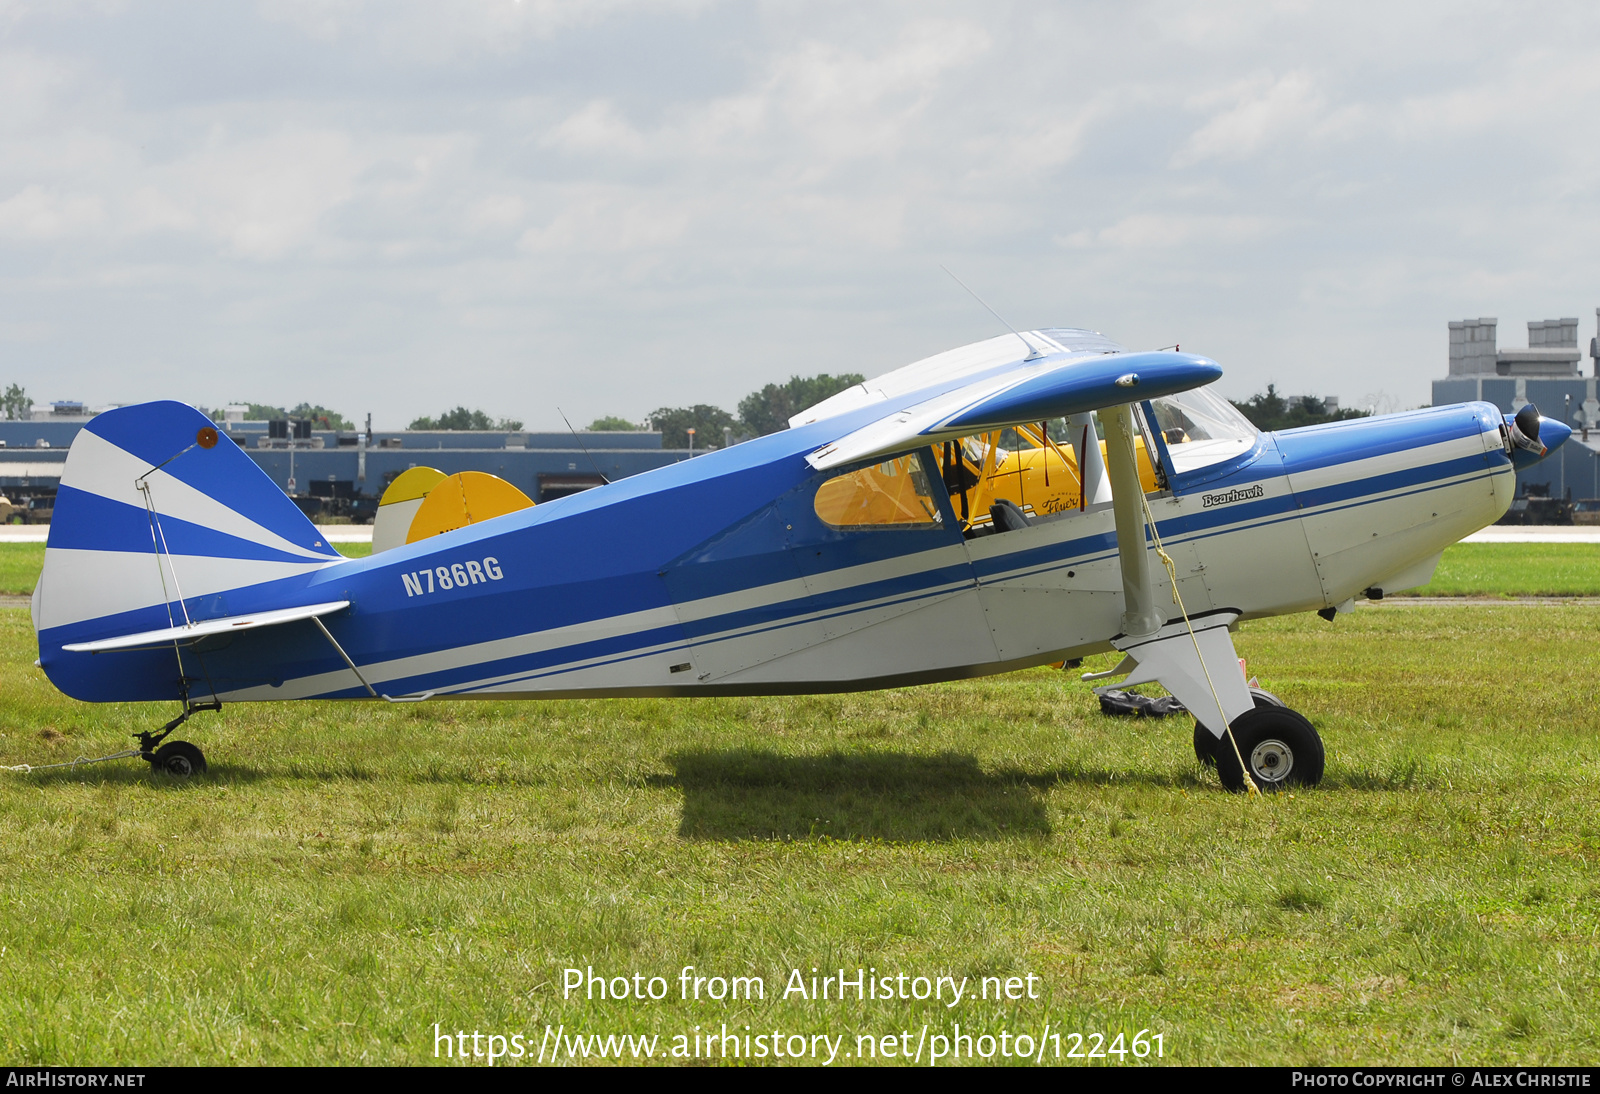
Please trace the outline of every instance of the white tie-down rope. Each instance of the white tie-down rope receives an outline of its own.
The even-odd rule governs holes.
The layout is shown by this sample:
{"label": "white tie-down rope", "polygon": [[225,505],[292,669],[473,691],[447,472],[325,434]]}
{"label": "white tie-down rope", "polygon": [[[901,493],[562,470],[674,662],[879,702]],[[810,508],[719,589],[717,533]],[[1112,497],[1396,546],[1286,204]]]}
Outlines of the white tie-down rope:
{"label": "white tie-down rope", "polygon": [[6,766],[0,766],[0,770],[15,772],[28,773],[55,768],[74,767],[113,760],[137,757],[144,755],[139,749],[119,752],[105,756],[92,758],[79,757],[71,761],[36,765],[23,764]]}

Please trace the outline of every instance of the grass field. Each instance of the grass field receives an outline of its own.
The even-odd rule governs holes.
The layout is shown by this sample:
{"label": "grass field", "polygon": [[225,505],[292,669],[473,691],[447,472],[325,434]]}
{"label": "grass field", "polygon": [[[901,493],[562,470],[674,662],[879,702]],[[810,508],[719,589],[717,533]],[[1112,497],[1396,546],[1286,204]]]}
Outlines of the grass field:
{"label": "grass field", "polygon": [[1430,584],[1412,591],[1410,595],[1443,596],[1482,595],[1519,596],[1600,596],[1600,544],[1578,543],[1460,543],[1446,550]]}
{"label": "grass field", "polygon": [[[1083,684],[1048,670],[918,689],[789,699],[233,706],[184,732],[208,751],[211,774],[179,784],[134,763],[0,778],[0,1049],[8,1063],[414,1063],[434,1060],[434,1027],[542,1037],[546,1022],[571,1034],[657,1033],[661,1053],[694,1028],[842,1035],[841,1062],[861,1034],[951,1032],[1161,1033],[1167,1063],[1592,1063],[1600,1054],[1600,746],[1592,685],[1600,606],[1396,605],[1363,608],[1330,624],[1311,616],[1246,624],[1237,640],[1254,673],[1319,726],[1330,754],[1322,787],[1266,800],[1225,794],[1192,760],[1187,719],[1135,722],[1101,716]],[[61,698],[38,673],[25,610],[0,610],[1,756],[7,765],[108,753],[171,715],[164,707],[83,705]],[[1036,1001],[893,1002],[780,999],[791,968],[928,975],[1039,977]],[[563,968],[663,977],[672,994],[662,1003],[562,1000]],[[677,1001],[680,968],[766,978],[764,1002]]]}

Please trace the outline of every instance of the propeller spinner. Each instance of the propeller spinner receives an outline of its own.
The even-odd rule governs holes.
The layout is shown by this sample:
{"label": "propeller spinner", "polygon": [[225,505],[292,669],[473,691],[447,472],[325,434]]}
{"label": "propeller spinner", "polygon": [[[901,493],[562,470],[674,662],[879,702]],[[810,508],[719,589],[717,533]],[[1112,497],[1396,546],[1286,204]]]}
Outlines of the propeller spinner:
{"label": "propeller spinner", "polygon": [[1510,432],[1512,441],[1515,446],[1534,453],[1539,456],[1543,456],[1547,450],[1540,440],[1541,416],[1535,404],[1529,402],[1519,409],[1510,424]]}

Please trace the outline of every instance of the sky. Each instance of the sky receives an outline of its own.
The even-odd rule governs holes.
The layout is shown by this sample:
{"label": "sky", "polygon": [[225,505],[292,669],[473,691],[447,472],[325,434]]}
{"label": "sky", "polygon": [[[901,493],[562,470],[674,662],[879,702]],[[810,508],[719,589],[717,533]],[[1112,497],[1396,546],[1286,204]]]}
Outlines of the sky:
{"label": "sky", "polygon": [[1222,392],[1240,399],[1266,387],[1388,410],[1424,404],[1447,365],[1447,321],[1495,315],[1502,346],[1525,346],[1526,321],[1577,315],[1586,350],[1600,299],[1600,7],[1592,4],[1194,3],[720,3],[709,0],[338,0],[231,3],[0,0],[0,384],[21,383],[35,400],[319,403],[387,429],[459,404],[551,429],[611,414],[637,421],[659,406],[736,403],[760,385],[819,372],[876,374],[1002,330],[940,267],[949,267],[1014,327],[1087,326],[1137,350],[1178,344],[1223,365]]}

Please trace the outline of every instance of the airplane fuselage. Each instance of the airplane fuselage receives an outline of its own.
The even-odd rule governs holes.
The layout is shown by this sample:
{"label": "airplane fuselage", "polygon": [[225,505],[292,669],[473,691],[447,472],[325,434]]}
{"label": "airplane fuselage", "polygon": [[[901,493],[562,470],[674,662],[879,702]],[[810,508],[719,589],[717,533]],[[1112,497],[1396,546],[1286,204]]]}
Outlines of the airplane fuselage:
{"label": "airplane fuselage", "polygon": [[[837,419],[799,427],[364,559],[328,563],[307,574],[191,598],[196,618],[348,599],[350,608],[323,621],[374,689],[392,696],[511,697],[762,694],[864,689],[990,674],[1109,650],[1125,605],[1112,508],[1108,503],[1037,519],[1026,527],[968,539],[942,490],[936,518],[914,526],[843,529],[818,516],[817,490],[839,472],[814,472],[804,457],[841,430]],[[1395,591],[1424,583],[1443,548],[1497,519],[1511,502],[1515,475],[1503,441],[1504,420],[1492,405],[1476,402],[1264,435],[1233,458],[1177,475],[1148,501],[1188,615],[1230,610],[1249,618],[1342,606],[1372,588]],[[310,621],[200,641],[188,655],[189,691],[227,701],[367,697],[370,693]],[[61,690],[85,700],[172,699],[181,689],[171,647],[98,654],[68,654],[60,646],[162,621],[148,608],[140,618],[105,617],[41,631],[41,663]],[[1178,619],[1165,570],[1157,566],[1158,600]],[[918,456],[937,483],[935,456]]]}

